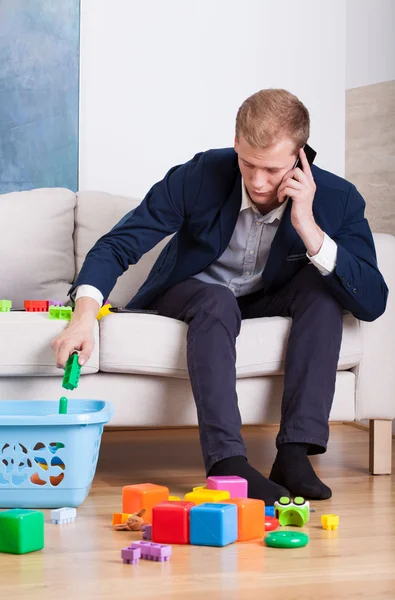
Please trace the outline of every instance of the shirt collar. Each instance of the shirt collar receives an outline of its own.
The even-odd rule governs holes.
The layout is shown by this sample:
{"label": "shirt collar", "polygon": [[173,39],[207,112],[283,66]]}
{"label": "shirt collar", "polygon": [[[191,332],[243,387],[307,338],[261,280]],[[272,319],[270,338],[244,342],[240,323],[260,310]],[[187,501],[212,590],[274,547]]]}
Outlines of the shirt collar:
{"label": "shirt collar", "polygon": [[261,217],[264,223],[271,223],[276,220],[281,221],[281,219],[285,210],[288,200],[284,201],[281,205],[277,207],[265,215],[262,215],[252,201],[249,195],[244,182],[242,177],[242,201],[240,209],[240,212],[244,210],[251,209]]}

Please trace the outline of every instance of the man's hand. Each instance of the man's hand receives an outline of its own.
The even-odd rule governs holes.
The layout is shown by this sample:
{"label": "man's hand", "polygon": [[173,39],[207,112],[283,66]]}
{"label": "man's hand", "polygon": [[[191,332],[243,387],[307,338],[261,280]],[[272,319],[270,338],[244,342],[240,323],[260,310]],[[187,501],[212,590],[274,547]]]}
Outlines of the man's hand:
{"label": "man's hand", "polygon": [[88,361],[94,348],[94,329],[97,313],[100,307],[97,301],[91,298],[85,297],[77,300],[76,307],[69,325],[67,326],[65,330],[52,341],[51,346],[54,351],[56,360],[56,366],[60,368],[64,368],[69,357],[74,351],[80,351],[79,359],[78,361],[81,366]]}
{"label": "man's hand", "polygon": [[310,167],[304,150],[300,149],[299,154],[301,163],[303,170],[298,167],[287,172],[283,178],[277,192],[277,196],[280,203],[284,201],[286,197],[292,198],[291,220],[292,224],[300,236],[305,245],[309,255],[313,256],[319,252],[324,240],[324,233],[318,226],[315,221],[312,208],[316,187]]}

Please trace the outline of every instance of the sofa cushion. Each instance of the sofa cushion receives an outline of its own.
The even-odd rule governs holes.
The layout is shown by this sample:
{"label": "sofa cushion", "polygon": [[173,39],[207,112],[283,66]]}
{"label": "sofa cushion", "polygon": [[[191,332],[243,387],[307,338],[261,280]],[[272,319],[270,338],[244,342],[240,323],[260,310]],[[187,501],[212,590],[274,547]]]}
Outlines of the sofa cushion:
{"label": "sofa cushion", "polygon": [[[48,318],[48,313],[18,312],[0,313],[0,376],[56,375],[63,378],[64,370],[56,367],[54,354],[50,346],[51,341],[66,327],[67,321],[53,320]],[[99,363],[99,342],[98,327],[96,324],[95,333],[95,347],[90,359],[81,371],[82,374],[94,373],[98,371]],[[62,390],[59,382],[59,396]]]}
{"label": "sofa cushion", "polygon": [[[78,192],[77,199],[75,234],[76,275],[80,270],[86,255],[91,248],[100,237],[106,233],[124,217],[127,213],[135,208],[141,201],[136,199],[99,192]],[[110,303],[116,307],[123,307],[130,301],[144,281],[163,247],[172,236],[168,236],[153,249],[142,257],[138,264],[131,266],[118,280],[109,297]]]}
{"label": "sofa cushion", "polygon": [[[140,313],[109,315],[100,321],[100,370],[104,372],[146,374],[159,375],[180,378],[188,378],[186,355],[186,339],[187,325],[180,321],[162,316]],[[243,320],[240,334],[237,340],[237,359],[236,364],[238,378],[282,373],[284,369],[285,352],[292,319],[281,317],[266,317],[264,318]],[[344,317],[344,329],[338,369],[348,369],[358,364],[361,357],[362,348],[359,322],[348,312]]]}
{"label": "sofa cushion", "polygon": [[23,308],[24,299],[55,299],[63,302],[67,301],[67,293],[75,276],[74,246],[73,244],[75,193],[65,189],[51,188],[5,194],[1,196],[0,243],[0,298],[12,300],[14,308]]}

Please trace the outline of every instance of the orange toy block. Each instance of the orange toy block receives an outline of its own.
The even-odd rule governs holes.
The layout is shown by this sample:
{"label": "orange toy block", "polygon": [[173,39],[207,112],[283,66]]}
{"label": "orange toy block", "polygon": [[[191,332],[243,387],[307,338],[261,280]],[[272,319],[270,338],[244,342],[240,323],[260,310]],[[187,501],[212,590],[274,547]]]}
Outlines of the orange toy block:
{"label": "orange toy block", "polygon": [[112,522],[112,526],[120,524],[124,524],[131,515],[126,513],[114,513],[113,515]]}
{"label": "orange toy block", "polygon": [[265,503],[261,500],[250,498],[234,498],[226,500],[220,502],[224,503],[235,504],[238,510],[238,542],[246,541],[264,537],[265,533]]}
{"label": "orange toy block", "polygon": [[131,514],[145,509],[146,511],[143,516],[145,523],[152,523],[152,508],[160,502],[169,500],[169,491],[168,487],[147,483],[144,484],[140,484],[124,486],[122,490],[122,512]]}

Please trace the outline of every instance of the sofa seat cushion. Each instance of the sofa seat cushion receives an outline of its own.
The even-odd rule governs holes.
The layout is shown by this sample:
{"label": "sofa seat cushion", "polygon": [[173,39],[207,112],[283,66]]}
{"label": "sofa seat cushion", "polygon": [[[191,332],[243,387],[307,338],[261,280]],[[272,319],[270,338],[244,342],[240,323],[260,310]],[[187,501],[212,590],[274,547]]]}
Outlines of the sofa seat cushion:
{"label": "sofa seat cushion", "polygon": [[[58,375],[63,378],[64,370],[56,367],[54,353],[50,346],[51,341],[66,327],[67,321],[49,319],[48,313],[16,312],[0,313],[0,376]],[[99,344],[98,325],[95,329],[95,348],[89,361],[81,370],[82,374],[94,373],[98,371],[99,365]],[[62,389],[59,383],[59,396]]]}
{"label": "sofa seat cushion", "polygon": [[[109,315],[100,321],[100,370],[104,372],[144,374],[182,378],[188,378],[186,355],[186,341],[187,325],[181,321],[156,315],[140,313]],[[281,317],[266,317],[262,318],[244,320],[237,341],[237,359],[236,366],[238,378],[283,373],[286,347],[292,319]],[[343,337],[338,369],[345,370],[359,364],[362,348],[359,322],[350,314],[345,314]]]}

